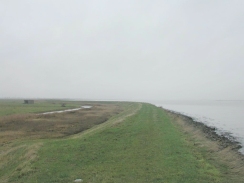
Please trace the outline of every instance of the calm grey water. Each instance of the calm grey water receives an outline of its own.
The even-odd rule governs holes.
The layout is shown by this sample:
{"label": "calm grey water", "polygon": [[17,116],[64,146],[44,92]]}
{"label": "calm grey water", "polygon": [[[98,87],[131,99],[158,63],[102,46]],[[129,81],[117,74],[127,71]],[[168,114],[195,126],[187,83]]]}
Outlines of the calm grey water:
{"label": "calm grey water", "polygon": [[[155,105],[181,113],[191,117],[195,120],[203,123],[210,126],[218,128],[217,133],[225,135],[228,134],[235,138],[235,139],[241,143],[242,147],[244,147],[244,105],[244,101],[162,101],[158,102],[153,102]],[[244,148],[239,151],[244,154]]]}
{"label": "calm grey water", "polygon": [[61,113],[75,111],[82,109],[87,109],[92,108],[92,106],[84,105],[86,106],[82,106],[79,108],[72,109],[68,109],[57,111],[55,111],[40,113],[44,115],[48,114]]}

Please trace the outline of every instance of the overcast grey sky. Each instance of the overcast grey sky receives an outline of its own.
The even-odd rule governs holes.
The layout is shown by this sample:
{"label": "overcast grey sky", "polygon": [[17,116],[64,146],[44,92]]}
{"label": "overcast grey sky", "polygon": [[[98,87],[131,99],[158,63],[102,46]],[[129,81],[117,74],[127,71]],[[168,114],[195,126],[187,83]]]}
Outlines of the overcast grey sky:
{"label": "overcast grey sky", "polygon": [[0,97],[53,98],[74,98],[100,100],[138,100],[147,101],[151,100],[220,99],[244,99],[244,0],[238,0],[95,0],[0,0]]}

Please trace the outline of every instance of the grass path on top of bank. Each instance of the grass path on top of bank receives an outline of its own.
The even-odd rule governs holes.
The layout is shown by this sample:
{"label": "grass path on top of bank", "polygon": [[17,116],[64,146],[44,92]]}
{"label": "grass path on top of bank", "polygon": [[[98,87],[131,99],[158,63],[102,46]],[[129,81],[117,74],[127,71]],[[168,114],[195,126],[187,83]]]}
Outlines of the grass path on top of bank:
{"label": "grass path on top of bank", "polygon": [[161,109],[149,104],[143,104],[141,109],[134,115],[128,118],[122,123],[116,124],[85,138],[80,138],[60,140],[51,140],[44,143],[38,154],[38,158],[31,166],[32,171],[26,174],[11,178],[9,182],[26,182],[24,183],[45,182],[49,183],[56,182],[73,182],[75,179],[82,178],[84,183],[89,182],[134,182],[155,182],[184,183],[196,182],[200,183],[209,182],[222,182],[221,178],[222,176],[219,170],[212,165],[195,149],[185,141],[183,135],[171,122],[165,112]]}

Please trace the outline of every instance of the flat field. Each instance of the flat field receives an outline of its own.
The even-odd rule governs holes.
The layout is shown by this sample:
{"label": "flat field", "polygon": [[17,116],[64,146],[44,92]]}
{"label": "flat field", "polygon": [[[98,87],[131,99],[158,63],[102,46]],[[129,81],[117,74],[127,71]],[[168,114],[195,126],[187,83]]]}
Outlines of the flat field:
{"label": "flat field", "polygon": [[[35,100],[35,103],[33,104],[24,104],[24,100],[18,100],[4,99],[0,99],[0,116],[4,116],[16,114],[17,114],[38,113],[52,111],[62,110],[67,109],[80,107],[80,105],[82,102],[71,101],[51,100]],[[62,107],[62,103],[63,105],[65,102],[65,107]]]}
{"label": "flat field", "polygon": [[[89,105],[93,107],[91,108],[84,109],[62,113],[44,114],[35,114],[31,113],[27,114],[16,114],[8,115],[0,117],[0,144],[8,143],[11,141],[23,139],[39,139],[58,138],[75,134],[81,132],[94,126],[104,122],[114,115],[119,113],[123,109],[114,103],[112,104],[105,103],[83,102],[70,102],[68,106],[73,106],[79,107],[82,105]],[[61,109],[65,110],[55,103],[53,107],[52,102],[48,101],[42,101],[37,104],[23,104],[17,103],[16,106],[15,112],[21,112],[25,110],[38,112],[39,111],[43,112],[45,106],[52,106],[52,107],[47,108],[48,110]]]}
{"label": "flat field", "polygon": [[[207,145],[195,145],[197,140],[191,133],[186,133],[179,124],[174,121],[175,119],[162,109],[149,104],[141,103],[118,102],[110,103],[96,103],[97,106],[93,109],[64,114],[61,116],[55,115],[47,119],[47,125],[49,120],[54,121],[57,119],[56,125],[60,124],[65,126],[63,130],[59,131],[57,136],[52,134],[57,132],[52,132],[48,135],[40,136],[46,131],[44,130],[33,140],[25,136],[20,140],[14,140],[4,144],[0,148],[0,182],[14,182],[19,183],[48,182],[73,182],[77,179],[81,179],[85,182],[158,182],[193,183],[197,182],[201,183],[216,182],[243,182],[243,174],[231,171],[231,166],[222,159],[218,157],[214,151],[210,151]],[[95,122],[86,128],[81,128],[76,131],[68,130],[67,124],[73,119],[73,115],[78,116],[75,121],[84,116],[97,115],[97,119],[101,118],[100,122]],[[27,120],[30,127],[32,122],[40,119],[31,117]],[[40,122],[45,124],[45,116],[41,116]],[[71,122],[71,124],[79,125],[79,123]],[[99,113],[99,111],[107,111]]]}

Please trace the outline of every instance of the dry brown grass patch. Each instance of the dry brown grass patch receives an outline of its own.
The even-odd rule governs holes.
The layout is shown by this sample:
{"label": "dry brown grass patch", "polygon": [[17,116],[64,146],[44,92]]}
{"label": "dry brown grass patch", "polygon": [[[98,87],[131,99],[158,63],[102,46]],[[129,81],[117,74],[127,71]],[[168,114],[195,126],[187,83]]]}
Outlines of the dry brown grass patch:
{"label": "dry brown grass patch", "polygon": [[31,114],[23,115],[14,115],[0,118],[0,143],[6,143],[18,139],[30,139],[49,138],[53,138],[62,137],[79,133],[94,126],[102,123],[109,119],[112,116],[122,111],[121,107],[115,104],[98,104],[100,105],[93,104],[93,107],[89,109],[84,109],[62,113],[58,113],[42,115],[29,115]]}

